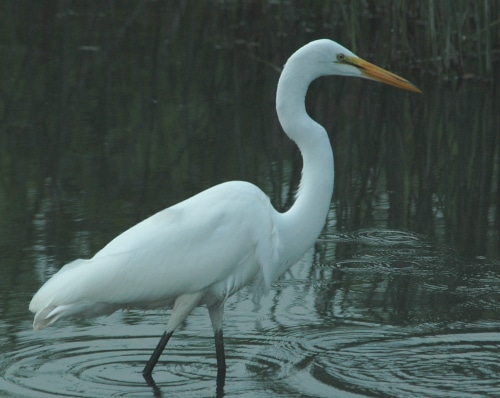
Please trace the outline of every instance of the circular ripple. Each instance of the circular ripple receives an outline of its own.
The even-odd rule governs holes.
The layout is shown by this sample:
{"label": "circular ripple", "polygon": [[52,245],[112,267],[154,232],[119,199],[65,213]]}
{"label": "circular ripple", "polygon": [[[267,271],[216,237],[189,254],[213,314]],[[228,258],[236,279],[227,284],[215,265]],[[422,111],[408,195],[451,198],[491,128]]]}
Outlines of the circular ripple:
{"label": "circular ripple", "polygon": [[371,338],[367,341],[361,335],[357,338],[366,341],[342,344],[330,358],[322,357],[310,367],[311,375],[320,382],[338,386],[347,391],[369,395],[395,397],[446,397],[467,396],[471,397],[500,396],[500,387],[498,380],[500,365],[498,358],[500,347],[500,334],[491,332],[471,332],[413,336],[398,336]]}
{"label": "circular ripple", "polygon": [[[74,397],[101,397],[118,396],[122,397],[151,396],[152,388],[146,384],[142,376],[142,370],[158,341],[159,336],[151,336],[151,331],[157,331],[161,334],[161,324],[132,326],[116,323],[117,317],[105,318],[111,324],[102,326],[80,327],[72,326],[68,323],[36,334],[28,331],[19,333],[14,350],[4,357],[0,369],[2,376],[2,385],[0,390],[10,396],[37,397],[69,396]],[[156,367],[153,376],[158,388],[165,386],[180,394],[184,391],[195,392],[204,391],[200,395],[213,394],[215,390],[217,372],[213,337],[209,329],[207,334],[203,336],[190,335],[180,331],[173,337]],[[194,326],[192,332],[196,333],[200,329]]]}
{"label": "circular ripple", "polygon": [[[172,337],[153,373],[156,386],[148,386],[142,376],[142,370],[160,336],[151,336],[151,331],[156,330],[161,334],[161,325],[165,320],[164,316],[143,316],[143,325],[124,325],[122,317],[115,315],[85,326],[66,322],[40,333],[25,331],[18,333],[14,350],[4,357],[0,369],[2,380],[0,391],[12,396],[27,397],[51,397],[55,396],[82,397],[131,397],[156,395],[203,396],[215,396],[217,389],[217,371],[214,342],[208,315],[202,310],[191,315],[186,325]],[[274,336],[272,331],[264,333],[253,325],[246,312],[237,312],[227,328],[225,341],[227,360],[226,390],[228,395],[245,396],[247,392],[257,393],[260,389],[265,397],[270,384],[278,386],[276,392],[286,393],[286,379],[308,350],[300,339]],[[154,325],[147,325],[148,320],[153,321]]]}
{"label": "circular ripple", "polygon": [[[457,330],[438,331],[435,325],[408,328],[386,327],[374,324],[344,323],[336,327],[320,325],[316,328],[288,327],[271,339],[256,339],[257,351],[252,353],[244,346],[240,358],[254,379],[258,378],[268,386],[272,385],[274,394],[290,396],[346,397],[373,396],[396,397],[449,397],[464,396],[477,397],[500,396],[498,353],[500,349],[500,335],[486,325],[480,326],[484,331],[459,332],[464,326],[456,324]],[[263,334],[272,334],[271,329]]]}
{"label": "circular ripple", "polygon": [[[334,397],[368,396],[409,397],[500,396],[498,384],[500,335],[492,332],[499,323],[455,324],[444,329],[435,324],[409,327],[393,327],[380,324],[357,321],[352,317],[344,318],[320,316],[313,310],[316,298],[301,293],[295,285],[281,289],[280,295],[268,295],[262,299],[260,313],[255,313],[246,292],[228,303],[225,324],[227,368],[225,396],[253,397],[296,396]],[[0,368],[2,376],[0,391],[14,397],[45,397],[60,396],[83,397],[126,397],[151,396],[158,392],[168,396],[215,396],[217,389],[216,381],[217,373],[214,344],[210,323],[205,309],[196,309],[182,329],[175,333],[153,373],[158,390],[146,385],[141,374],[144,365],[156,344],[167,316],[134,312],[114,315],[88,324],[67,322],[38,334],[26,331],[16,333],[12,351],[5,351]]]}
{"label": "circular ripple", "polygon": [[321,236],[320,240],[325,241],[361,243],[361,244],[381,246],[408,245],[422,245],[422,238],[418,235],[413,233],[402,231],[382,229],[362,229],[364,230],[355,231],[350,233],[326,234]]}

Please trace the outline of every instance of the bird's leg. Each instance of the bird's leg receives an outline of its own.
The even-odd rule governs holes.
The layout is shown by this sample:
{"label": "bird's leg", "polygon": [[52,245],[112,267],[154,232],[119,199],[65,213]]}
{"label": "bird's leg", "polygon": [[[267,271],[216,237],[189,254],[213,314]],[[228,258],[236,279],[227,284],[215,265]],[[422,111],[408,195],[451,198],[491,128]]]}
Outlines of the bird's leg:
{"label": "bird's leg", "polygon": [[174,331],[185,319],[193,309],[199,302],[204,293],[205,292],[197,292],[197,293],[181,295],[176,298],[172,312],[165,331],[153,353],[147,363],[143,371],[143,376],[149,384],[153,380],[151,374],[157,362]]}
{"label": "bird's leg", "polygon": [[218,378],[221,377],[225,377],[226,369],[225,355],[223,337],[223,333],[222,329],[220,329],[214,333],[215,337],[216,356],[217,360],[218,374]]}
{"label": "bird's leg", "polygon": [[224,390],[226,371],[226,366],[224,345],[223,336],[222,325],[224,305],[223,303],[218,303],[208,307],[209,312],[214,332],[216,353],[217,365],[218,370],[217,373],[217,381],[216,396],[221,398],[224,394]]}
{"label": "bird's leg", "polygon": [[217,364],[219,374],[224,373],[225,375],[226,368],[224,346],[223,337],[222,324],[224,305],[223,303],[218,303],[208,308],[214,332],[216,352]]}
{"label": "bird's leg", "polygon": [[163,351],[165,347],[173,333],[173,331],[167,333],[166,330],[160,340],[158,344],[147,363],[142,373],[144,378],[148,381],[152,379],[151,373]]}
{"label": "bird's leg", "polygon": [[216,389],[216,398],[224,397],[224,392],[226,372],[226,367],[224,347],[223,338],[223,333],[222,328],[214,332],[215,338],[216,353],[218,372],[217,370]]}

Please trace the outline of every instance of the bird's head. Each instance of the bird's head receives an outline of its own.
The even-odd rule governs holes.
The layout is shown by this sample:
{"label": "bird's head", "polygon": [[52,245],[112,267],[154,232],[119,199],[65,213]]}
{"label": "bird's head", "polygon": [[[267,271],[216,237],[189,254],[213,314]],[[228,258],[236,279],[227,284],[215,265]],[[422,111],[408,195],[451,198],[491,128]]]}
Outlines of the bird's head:
{"label": "bird's head", "polygon": [[399,76],[362,59],[341,45],[333,41],[326,39],[322,39],[311,42],[300,49],[290,57],[288,63],[293,63],[297,60],[297,65],[309,65],[303,70],[309,72],[311,80],[321,76],[334,75],[359,77],[373,80],[411,91],[421,93],[421,90],[407,80]]}

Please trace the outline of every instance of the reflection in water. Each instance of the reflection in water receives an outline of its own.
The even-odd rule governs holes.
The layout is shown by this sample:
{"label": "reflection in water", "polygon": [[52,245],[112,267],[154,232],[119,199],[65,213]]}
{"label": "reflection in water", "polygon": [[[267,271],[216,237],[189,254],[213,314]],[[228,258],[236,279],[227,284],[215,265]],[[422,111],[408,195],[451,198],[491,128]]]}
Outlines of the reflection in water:
{"label": "reflection in water", "polygon": [[[64,322],[49,332],[33,333],[25,316],[11,349],[5,352],[1,367],[2,381],[0,390],[11,396],[38,397],[58,395],[88,397],[111,396],[120,391],[120,396],[223,396],[281,396],[344,397],[365,396],[412,397],[499,396],[500,390],[498,383],[500,336],[497,332],[500,304],[498,264],[472,264],[457,256],[450,250],[433,247],[416,235],[397,231],[362,230],[349,234],[324,234],[315,249],[264,297],[257,308],[252,301],[250,289],[242,291],[228,302],[225,318],[226,351],[228,367],[225,386],[218,380],[212,330],[204,309],[196,309],[179,332],[174,335],[156,368],[155,385],[147,386],[142,377],[142,369],[166,322],[166,314],[160,311],[152,312],[128,311],[91,321]],[[336,259],[336,245],[350,245],[351,255]]]}
{"label": "reflection in water", "polygon": [[[166,2],[129,3],[117,9],[110,3],[64,3],[57,7],[36,7],[20,2],[6,3],[3,23],[9,39],[0,50],[4,63],[0,67],[5,83],[0,153],[4,184],[0,185],[3,245],[8,248],[17,241],[30,241],[34,214],[44,210],[48,221],[42,247],[69,259],[95,252],[119,232],[158,210],[222,181],[241,179],[258,183],[280,208],[288,206],[293,191],[300,172],[300,159],[291,153],[293,145],[283,137],[276,120],[274,94],[279,69],[294,49],[313,38],[328,37],[361,51],[361,55],[415,78],[424,91],[424,96],[398,95],[375,84],[362,84],[334,78],[315,83],[307,102],[309,111],[330,132],[335,151],[337,175],[335,193],[337,231],[354,230],[368,227],[408,229],[439,238],[474,255],[499,256],[498,232],[500,228],[498,154],[498,66],[498,54],[492,48],[499,29],[488,30],[476,20],[482,6],[489,10],[482,15],[495,15],[492,2],[482,2],[468,19],[470,5],[463,1],[448,17],[447,33],[465,31],[454,52],[446,34],[442,35],[444,49],[424,39],[430,11],[436,16],[435,27],[443,27],[439,2],[417,2],[405,18],[386,18],[405,2],[393,1],[373,6],[362,0],[349,5],[360,14],[339,13],[333,3],[318,1],[317,10],[292,6],[286,2],[256,2],[210,2],[193,8]],[[90,236],[74,236],[79,232],[92,230]],[[477,74],[480,69],[485,76],[468,75],[467,68]],[[446,68],[438,59],[446,52]],[[487,62],[476,52],[483,48]],[[393,42],[411,31],[406,40]],[[389,27],[403,21],[406,27]]]}

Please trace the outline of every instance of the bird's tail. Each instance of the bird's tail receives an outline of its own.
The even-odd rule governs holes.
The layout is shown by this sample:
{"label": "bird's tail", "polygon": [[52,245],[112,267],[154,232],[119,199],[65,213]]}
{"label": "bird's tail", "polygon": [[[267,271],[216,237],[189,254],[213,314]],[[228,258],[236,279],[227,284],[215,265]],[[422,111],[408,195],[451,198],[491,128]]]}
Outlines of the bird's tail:
{"label": "bird's tail", "polygon": [[48,306],[35,310],[30,306],[30,310],[35,313],[33,324],[33,329],[37,331],[50,326],[60,319],[72,317],[86,318],[90,318],[103,315],[108,315],[116,311],[120,306],[107,303],[84,302],[86,303],[77,303],[54,306]]}
{"label": "bird's tail", "polygon": [[116,303],[106,303],[95,301],[91,294],[87,294],[87,291],[81,286],[95,286],[95,281],[88,281],[81,271],[86,269],[90,264],[89,260],[83,260],[79,259],[70,263],[65,266],[42,286],[32,299],[29,306],[30,311],[35,313],[33,324],[34,330],[41,330],[53,324],[61,319],[76,316],[83,318],[87,318],[102,315],[106,315],[114,312],[117,308]]}
{"label": "bird's tail", "polygon": [[54,306],[48,306],[50,307],[45,307],[36,312],[33,323],[33,329],[38,331],[43,329],[49,326],[58,320],[60,316],[56,315],[61,312],[57,312],[58,307]]}

